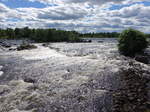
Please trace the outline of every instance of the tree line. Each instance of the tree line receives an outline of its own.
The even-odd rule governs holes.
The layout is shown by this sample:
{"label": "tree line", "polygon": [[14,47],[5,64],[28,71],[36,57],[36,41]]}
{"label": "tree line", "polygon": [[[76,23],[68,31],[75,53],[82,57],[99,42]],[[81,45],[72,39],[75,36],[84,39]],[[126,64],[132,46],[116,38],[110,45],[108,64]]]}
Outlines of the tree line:
{"label": "tree line", "polygon": [[[85,38],[89,38],[87,37],[94,38],[118,38],[120,34],[121,33],[115,32],[102,32],[100,33],[88,33],[80,34],[79,33],[80,37]],[[146,37],[150,38],[150,34],[145,34]]]}
{"label": "tree line", "polygon": [[[83,39],[81,38],[89,38],[87,37],[94,38],[115,38],[119,37],[120,33],[114,32],[109,32],[93,33],[81,33],[74,31],[68,31],[52,29],[31,29],[27,27],[23,27],[25,28],[17,28],[13,29],[9,28],[5,29],[0,29],[0,38],[15,39],[27,38],[33,40],[37,41],[38,42],[64,42],[62,41],[69,42],[79,42]],[[147,37],[150,37],[150,34],[146,34]]]}
{"label": "tree line", "polygon": [[80,41],[79,34],[78,32],[74,31],[66,31],[62,30],[50,29],[30,29],[27,27],[23,28],[17,28],[13,29],[9,28],[5,29],[0,29],[0,38],[15,39],[20,39],[25,38],[33,40],[39,42],[60,42],[64,41],[71,42],[75,42]]}
{"label": "tree line", "polygon": [[100,33],[88,33],[80,34],[80,37],[87,38],[88,37],[93,38],[91,37],[96,38],[114,38],[118,37],[120,33],[114,32],[102,32]]}

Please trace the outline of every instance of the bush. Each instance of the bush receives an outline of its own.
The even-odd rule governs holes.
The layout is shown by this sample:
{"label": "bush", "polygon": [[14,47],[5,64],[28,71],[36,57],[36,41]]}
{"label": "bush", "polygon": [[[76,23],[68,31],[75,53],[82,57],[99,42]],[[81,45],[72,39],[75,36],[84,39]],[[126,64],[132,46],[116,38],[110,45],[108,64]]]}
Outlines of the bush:
{"label": "bush", "polygon": [[148,44],[145,34],[139,31],[132,29],[126,29],[128,30],[124,30],[120,35],[119,38],[119,42],[118,47],[120,52],[124,55],[129,56],[133,56],[137,53],[142,52],[148,45]]}

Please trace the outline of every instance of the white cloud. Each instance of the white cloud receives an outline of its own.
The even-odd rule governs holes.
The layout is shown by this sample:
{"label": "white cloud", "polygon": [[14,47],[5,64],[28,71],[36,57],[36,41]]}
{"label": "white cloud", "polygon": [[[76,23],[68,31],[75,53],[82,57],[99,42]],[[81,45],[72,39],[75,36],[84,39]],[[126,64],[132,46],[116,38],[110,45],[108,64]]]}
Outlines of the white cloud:
{"label": "white cloud", "polygon": [[59,20],[68,20],[73,19],[73,20],[82,18],[86,16],[87,16],[87,15],[89,11],[89,9],[84,8],[86,7],[81,7],[77,5],[70,6],[68,5],[60,5],[62,6],[54,7],[50,7],[41,9],[41,10],[38,14],[38,18],[40,19],[44,19]]}
{"label": "white cloud", "polygon": [[[0,26],[3,27],[22,27],[27,26],[37,28],[59,28],[67,30],[75,30],[83,32],[91,32],[112,31],[120,31],[126,28],[131,27],[138,29],[145,32],[149,32],[150,34],[149,28],[150,30],[150,18],[149,11],[150,13],[150,8],[149,6],[145,6],[141,4],[136,4],[116,10],[110,10],[107,8],[111,5],[105,4],[100,6],[98,5],[92,5],[85,3],[87,4],[78,4],[75,3],[71,4],[63,4],[55,6],[48,6],[44,8],[19,8],[13,9],[9,8],[3,4],[0,4],[0,10],[4,13],[0,13]],[[93,3],[104,3],[104,1],[99,2],[98,0],[94,0]],[[82,2],[81,0],[77,0],[76,2]],[[105,2],[109,2],[111,0],[105,0]],[[42,0],[46,2],[48,0]],[[90,2],[92,0],[86,0]],[[118,2],[118,0],[113,0],[117,2]],[[119,1],[123,1],[124,0],[119,0]],[[53,0],[49,0],[49,2],[51,1]],[[71,0],[72,2],[75,0]]]}
{"label": "white cloud", "polygon": [[36,1],[46,4],[59,4],[74,3],[89,3],[93,5],[93,4],[96,5],[102,5],[108,3],[123,3],[124,4],[137,2],[148,1],[150,0],[27,0],[30,1],[35,2]]}
{"label": "white cloud", "polygon": [[9,8],[4,5],[5,4],[0,3],[0,12],[3,13],[10,11],[9,10]]}

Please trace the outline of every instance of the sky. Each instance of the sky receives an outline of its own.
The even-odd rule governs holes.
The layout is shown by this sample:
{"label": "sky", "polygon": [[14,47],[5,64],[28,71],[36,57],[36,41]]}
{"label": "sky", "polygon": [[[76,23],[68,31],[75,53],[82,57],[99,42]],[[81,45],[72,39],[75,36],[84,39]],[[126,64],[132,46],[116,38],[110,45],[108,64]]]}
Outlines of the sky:
{"label": "sky", "polygon": [[35,28],[53,28],[67,30],[74,30],[76,31],[85,33],[86,32],[119,32],[125,29],[129,28],[133,28],[142,31],[146,33],[150,33],[150,0],[0,0],[0,28],[16,28],[16,27],[20,28],[24,27]]}

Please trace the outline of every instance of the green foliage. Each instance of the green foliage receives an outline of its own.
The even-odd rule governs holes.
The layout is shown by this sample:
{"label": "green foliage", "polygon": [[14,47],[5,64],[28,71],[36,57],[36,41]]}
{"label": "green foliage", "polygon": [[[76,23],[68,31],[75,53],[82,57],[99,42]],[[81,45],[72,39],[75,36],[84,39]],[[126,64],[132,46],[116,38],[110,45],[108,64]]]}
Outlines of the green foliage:
{"label": "green foliage", "polygon": [[146,34],[146,37],[149,38],[150,38],[150,34]]}
{"label": "green foliage", "polygon": [[38,42],[60,42],[64,41],[71,42],[76,42],[80,41],[79,34],[77,32],[73,31],[67,31],[52,29],[30,29],[27,27],[23,28],[19,28],[11,29],[10,28],[3,30],[5,29],[0,29],[0,38],[16,39],[26,38],[37,41]]}
{"label": "green foliage", "polygon": [[132,29],[126,29],[128,30],[124,30],[120,35],[119,38],[119,42],[118,47],[120,52],[125,55],[128,56],[133,56],[137,53],[142,52],[148,45],[148,44],[145,34],[139,31]]}
{"label": "green foliage", "polygon": [[5,33],[7,36],[5,37],[10,38],[14,39],[15,38],[15,34],[13,29],[7,28],[5,32]]}
{"label": "green foliage", "polygon": [[0,38],[7,38],[6,35],[7,37],[6,32],[6,31],[2,29],[0,29]]}

